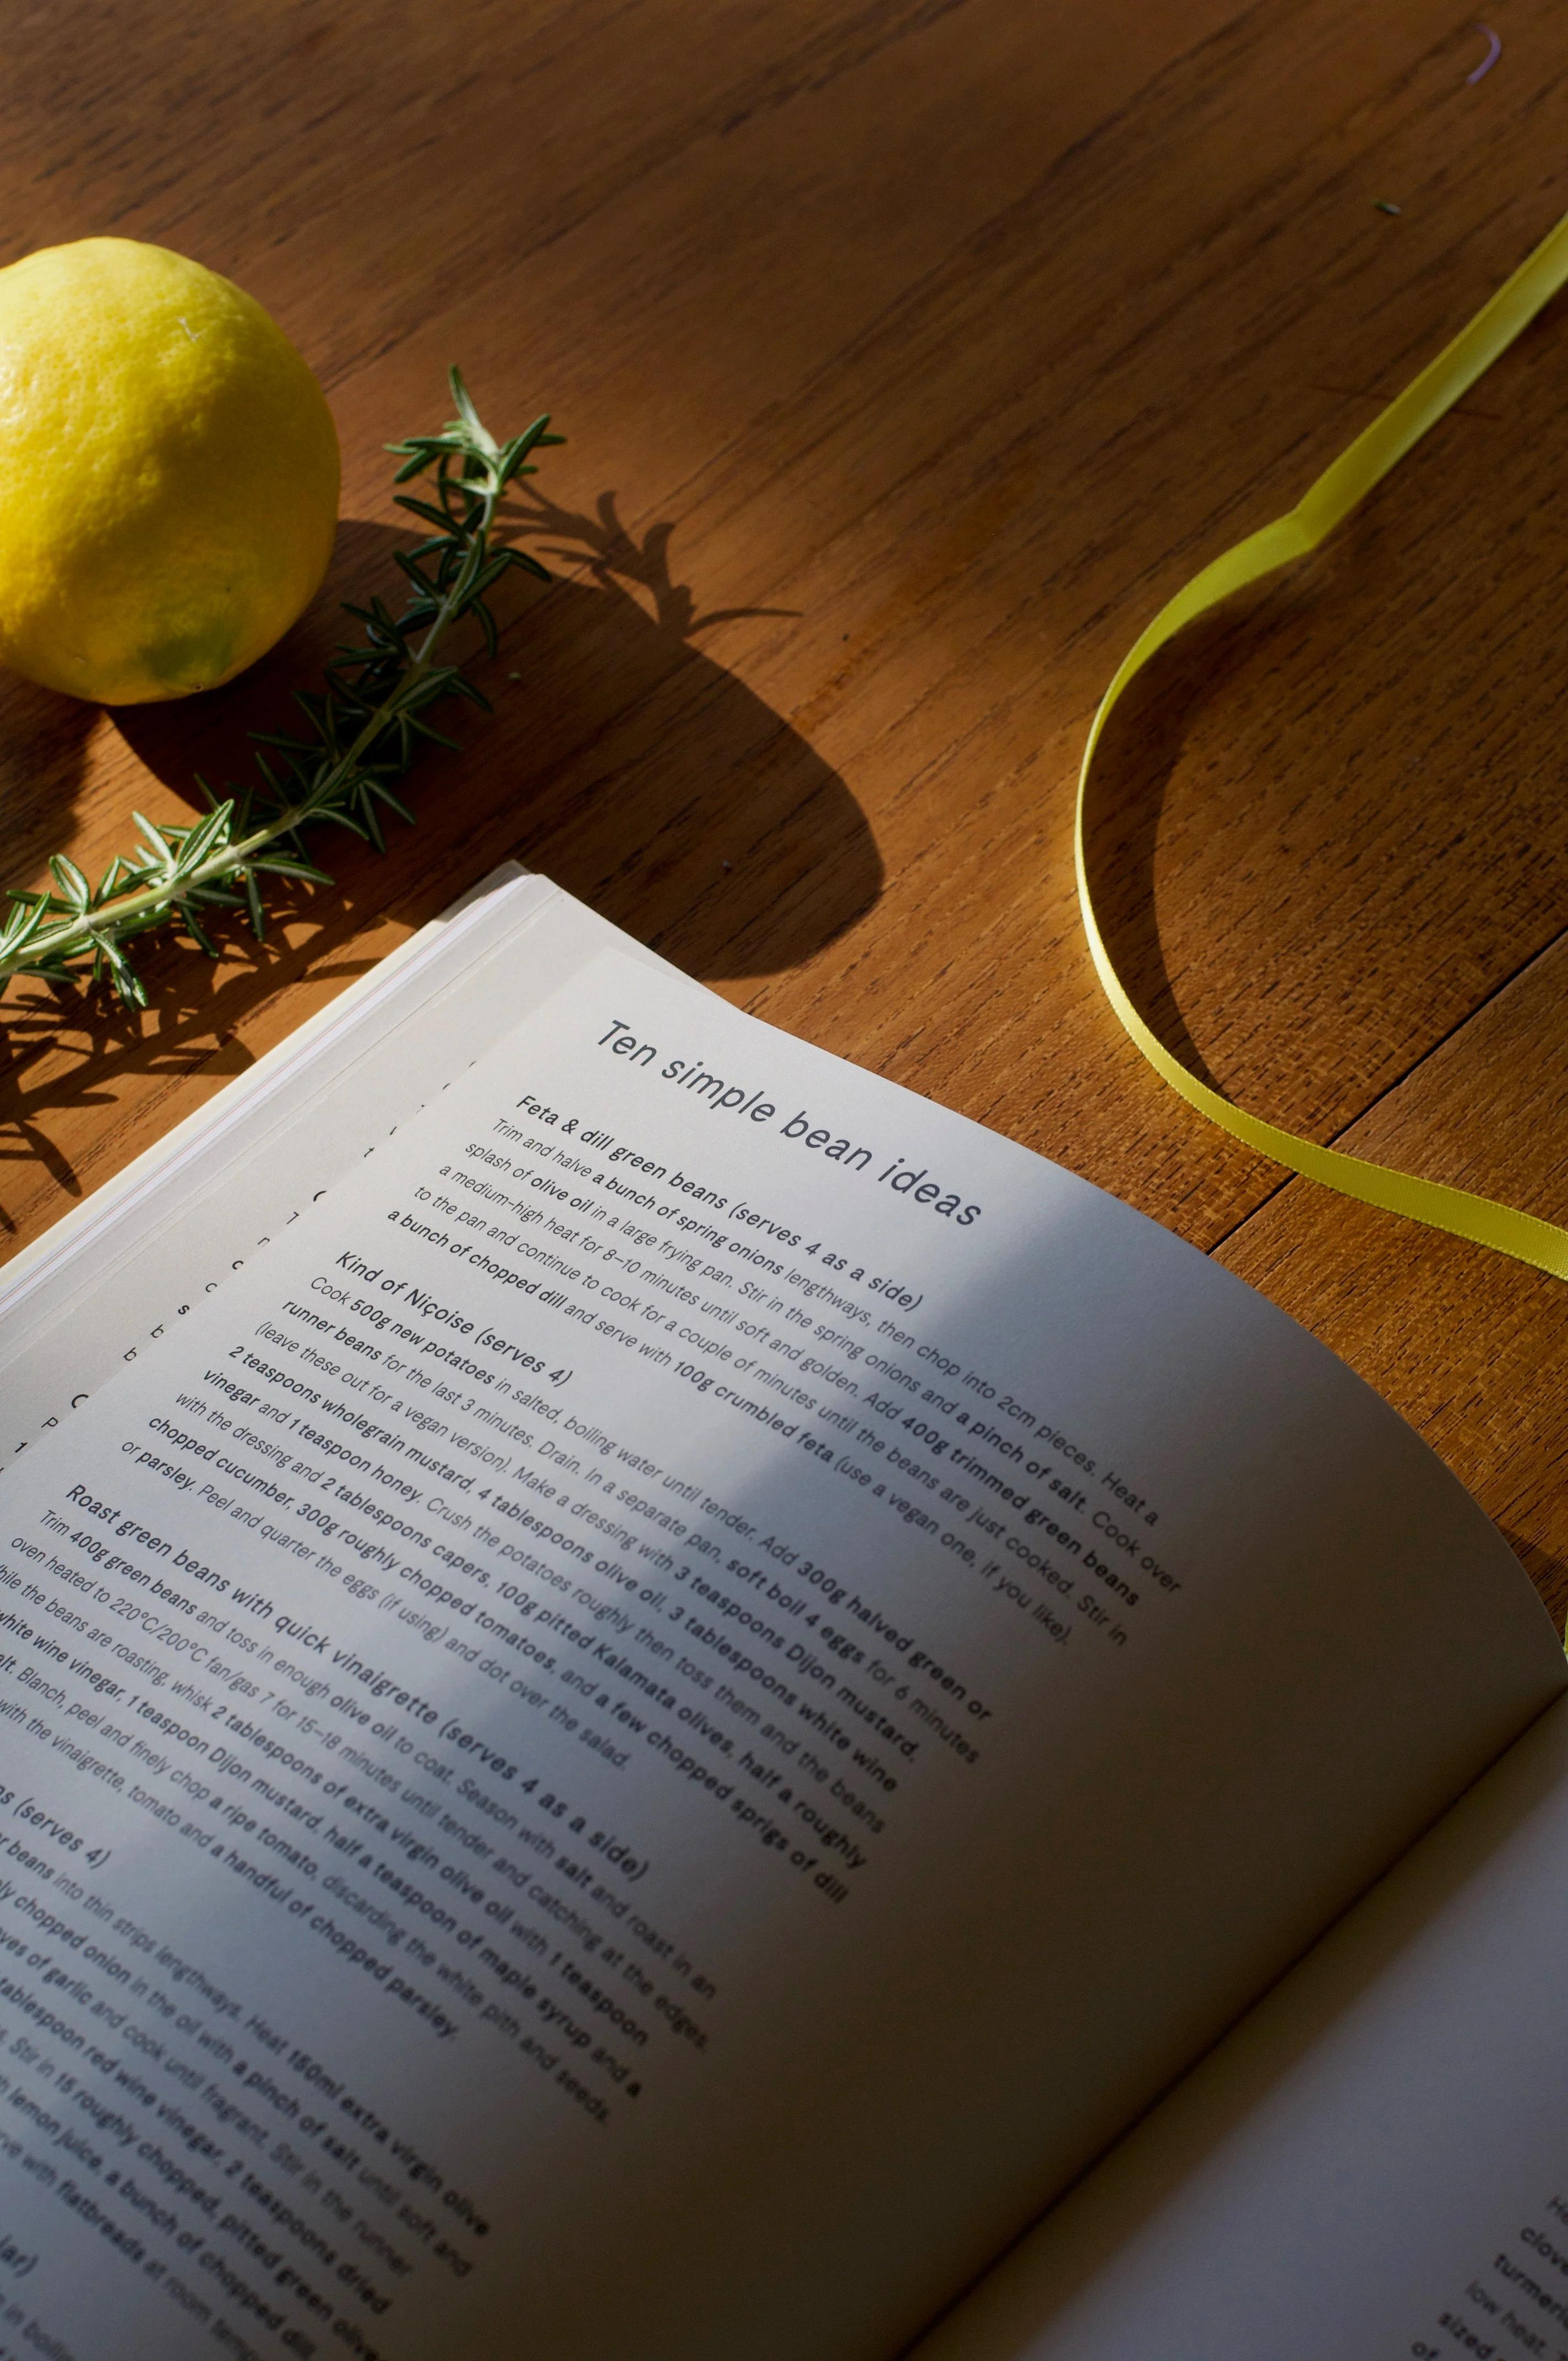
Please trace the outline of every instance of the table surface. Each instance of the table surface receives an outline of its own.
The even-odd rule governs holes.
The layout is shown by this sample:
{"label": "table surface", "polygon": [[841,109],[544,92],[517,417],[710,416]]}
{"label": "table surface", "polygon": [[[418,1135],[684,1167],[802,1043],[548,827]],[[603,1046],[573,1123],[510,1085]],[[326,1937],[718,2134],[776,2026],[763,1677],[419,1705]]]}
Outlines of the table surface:
{"label": "table surface", "polygon": [[[11,1247],[36,1234],[505,854],[540,868],[738,1003],[1055,1156],[1214,1254],[1317,1332],[1417,1425],[1498,1520],[1561,1620],[1568,1597],[1563,1285],[1292,1180],[1203,1124],[1144,1066],[1100,997],[1075,916],[1070,843],[1074,767],[1097,696],[1140,624],[1200,562],[1281,509],[1512,269],[1568,203],[1568,59],[1559,0],[1497,0],[1497,62],[1474,24],[1417,0],[453,0],[167,1],[136,23],[81,0],[11,12],[0,111],[1,258],[95,232],[163,241],[235,277],[272,310],[323,377],[345,445],[345,522],[329,584],[281,649],[237,684],[192,703],[108,712],[0,683],[0,772],[9,883],[34,883],[57,848],[94,870],[128,840],[132,807],[181,819],[207,777],[244,776],[248,727],[275,726],[334,637],[336,601],[396,584],[388,440],[443,421],[452,359],[499,430],[550,408],[567,436],[516,518],[558,578],[507,591],[500,656],[475,667],[498,708],[420,766],[417,822],[379,858],[334,843],[335,892],[302,895],[272,946],[159,950],[139,1019],[21,987],[0,1008],[0,1213]],[[1137,692],[1108,752],[1091,850],[1113,952],[1148,1019],[1241,1103],[1320,1138],[1561,1218],[1568,1180],[1568,799],[1555,732],[1563,700],[1568,303],[1557,302],[1325,552],[1176,646]]]}

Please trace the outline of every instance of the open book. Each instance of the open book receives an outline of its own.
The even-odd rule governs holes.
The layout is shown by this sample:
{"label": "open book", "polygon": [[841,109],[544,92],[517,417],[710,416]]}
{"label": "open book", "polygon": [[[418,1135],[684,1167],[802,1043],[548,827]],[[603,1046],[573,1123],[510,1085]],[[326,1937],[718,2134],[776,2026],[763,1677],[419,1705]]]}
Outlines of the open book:
{"label": "open book", "polygon": [[1568,1710],[1563,1654],[1520,1569],[1482,1513],[1415,1435],[1328,1352],[1242,1283],[1096,1189],[970,1123],[730,1010],[543,881],[512,873],[415,942],[73,1214],[0,1279],[0,2351],[66,2361],[194,2361],[208,2353],[491,2361],[1302,2361],[1568,2352],[1568,2046],[1545,1999],[1568,1938]]}

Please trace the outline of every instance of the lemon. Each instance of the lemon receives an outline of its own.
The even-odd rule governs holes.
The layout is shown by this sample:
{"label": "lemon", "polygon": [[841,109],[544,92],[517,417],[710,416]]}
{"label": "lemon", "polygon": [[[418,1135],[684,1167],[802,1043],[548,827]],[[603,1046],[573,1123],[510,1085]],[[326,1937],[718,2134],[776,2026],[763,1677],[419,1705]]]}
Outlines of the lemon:
{"label": "lemon", "polygon": [[339,484],[337,436],[323,394],[305,362],[258,302],[204,266],[154,245],[105,236],[38,251],[0,270],[0,660],[40,685],[110,704],[175,698],[226,681],[263,653],[295,620],[320,583],[334,543]]}

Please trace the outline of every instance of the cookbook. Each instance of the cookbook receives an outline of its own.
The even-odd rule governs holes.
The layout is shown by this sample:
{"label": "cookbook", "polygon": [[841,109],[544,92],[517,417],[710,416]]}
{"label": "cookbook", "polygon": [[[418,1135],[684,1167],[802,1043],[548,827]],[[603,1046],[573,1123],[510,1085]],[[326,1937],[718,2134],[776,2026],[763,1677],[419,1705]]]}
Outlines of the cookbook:
{"label": "cookbook", "polygon": [[376,972],[0,1274],[0,2353],[92,2361],[354,2354],[367,2361],[1223,2361],[1568,2350],[1568,2144],[1547,1983],[1568,1928],[1568,1733],[1563,1652],[1519,1566],[1480,1510],[1415,1434],[1333,1356],[1231,1274],[1080,1179],[955,1115],[731,1009],[542,879],[509,872]]}

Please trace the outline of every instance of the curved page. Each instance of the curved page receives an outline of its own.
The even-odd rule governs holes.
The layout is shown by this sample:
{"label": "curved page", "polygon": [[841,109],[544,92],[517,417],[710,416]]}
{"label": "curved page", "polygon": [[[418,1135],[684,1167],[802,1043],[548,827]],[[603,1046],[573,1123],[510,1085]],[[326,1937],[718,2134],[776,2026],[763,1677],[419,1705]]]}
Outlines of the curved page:
{"label": "curved page", "polygon": [[1119,2361],[1147,2351],[1170,2361],[1386,2361],[1560,2359],[1568,2347],[1568,2138],[1561,2099],[1568,2061],[1555,1992],[1568,1939],[1568,1706],[1554,1707],[1368,1898],[918,2351],[919,2361]]}
{"label": "curved page", "polygon": [[5,2247],[27,2336],[64,2356],[348,2352],[412,2361],[465,2351],[598,2361],[884,2361],[1564,1685],[1561,1653],[1519,1570],[1478,1510],[1405,1426],[1292,1323],[1154,1225],[1022,1149],[606,952],[17,1466],[5,1487],[0,1637]]}

